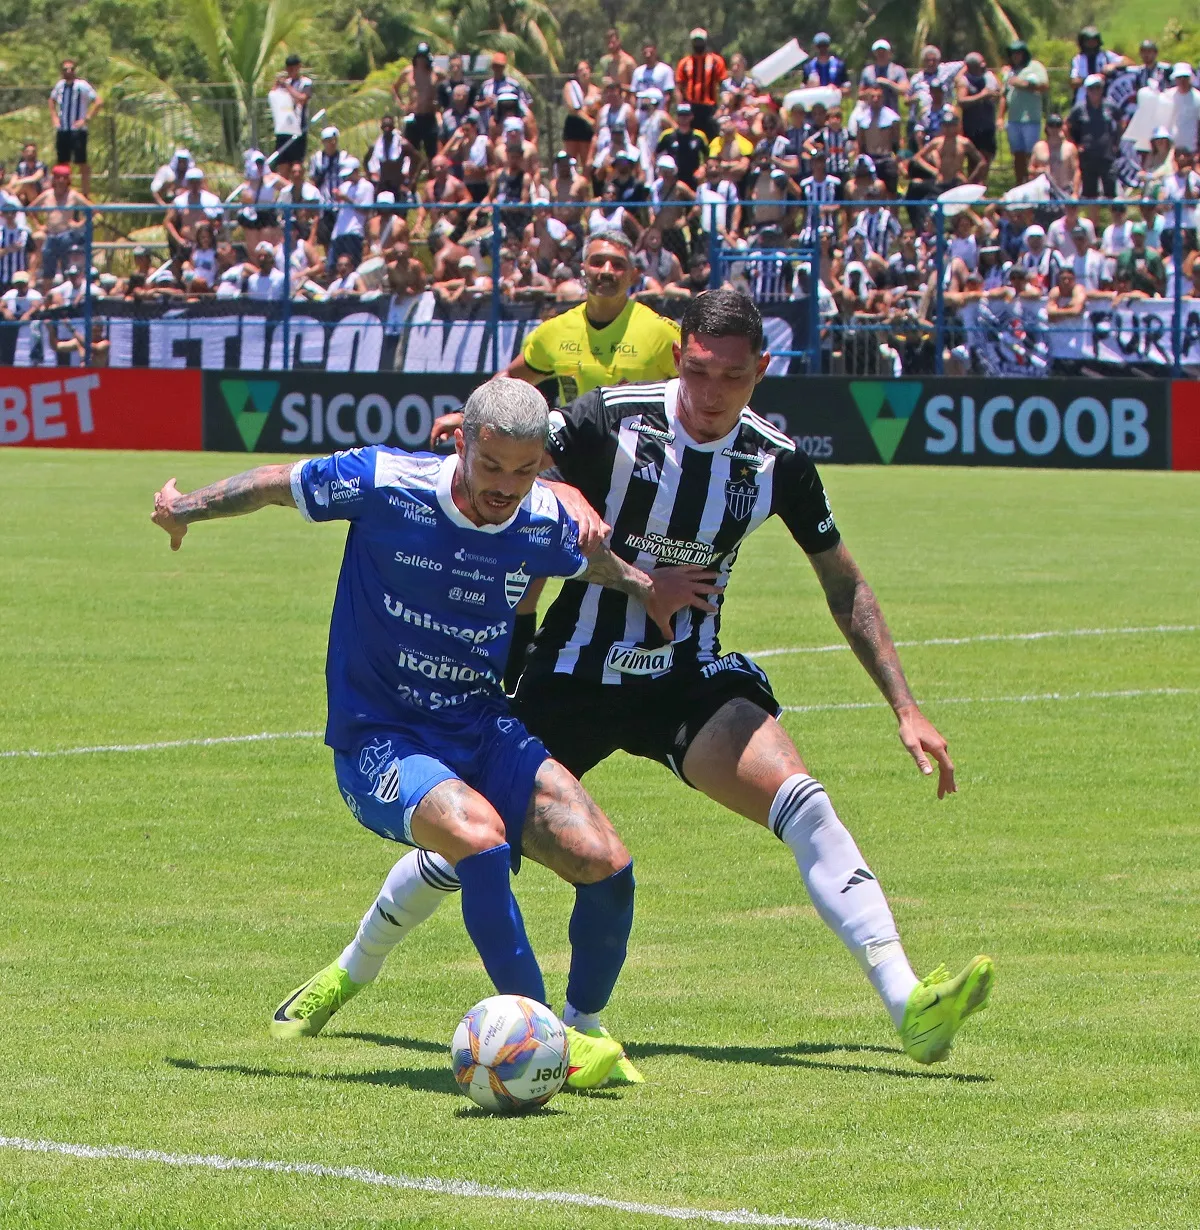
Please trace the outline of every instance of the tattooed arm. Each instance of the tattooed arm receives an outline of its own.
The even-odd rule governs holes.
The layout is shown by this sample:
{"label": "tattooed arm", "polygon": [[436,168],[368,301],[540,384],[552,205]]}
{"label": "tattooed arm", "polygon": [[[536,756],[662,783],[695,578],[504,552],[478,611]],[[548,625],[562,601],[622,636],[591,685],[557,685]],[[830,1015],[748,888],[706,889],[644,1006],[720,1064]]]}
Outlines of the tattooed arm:
{"label": "tattooed arm", "polygon": [[910,691],[892,637],[874,594],[843,541],[836,546],[808,557],[824,590],[833,618],[856,655],[896,714],[899,724],[899,737],[923,774],[932,774],[931,755],[939,767],[938,797],[955,792],[954,767],[947,751],[946,741],[921,712]]}
{"label": "tattooed arm", "polygon": [[711,583],[717,574],[694,565],[661,567],[648,574],[620,559],[605,544],[601,544],[589,558],[588,567],[579,579],[623,592],[640,602],[669,643],[674,638],[670,619],[677,611],[689,606],[711,613],[717,610],[705,596],[719,592]]}
{"label": "tattooed arm", "polygon": [[191,522],[245,514],[270,505],[295,507],[291,486],[292,464],[262,466],[214,483],[188,494],[180,493],[172,477],[156,495],[152,521],[170,535],[172,550],[178,550]]}

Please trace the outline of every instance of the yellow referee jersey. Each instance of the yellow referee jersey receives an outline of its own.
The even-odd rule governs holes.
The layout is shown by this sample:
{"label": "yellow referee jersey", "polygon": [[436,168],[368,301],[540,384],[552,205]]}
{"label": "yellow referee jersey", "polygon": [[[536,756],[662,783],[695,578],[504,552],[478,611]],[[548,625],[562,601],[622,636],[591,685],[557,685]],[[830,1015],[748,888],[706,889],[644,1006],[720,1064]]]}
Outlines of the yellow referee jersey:
{"label": "yellow referee jersey", "polygon": [[540,324],[527,336],[521,353],[525,363],[535,372],[558,377],[560,404],[565,404],[598,386],[610,386],[630,382],[649,382],[673,378],[676,374],[672,347],[680,338],[678,325],[632,299],[618,316],[604,328],[594,328],[588,321],[584,304]]}

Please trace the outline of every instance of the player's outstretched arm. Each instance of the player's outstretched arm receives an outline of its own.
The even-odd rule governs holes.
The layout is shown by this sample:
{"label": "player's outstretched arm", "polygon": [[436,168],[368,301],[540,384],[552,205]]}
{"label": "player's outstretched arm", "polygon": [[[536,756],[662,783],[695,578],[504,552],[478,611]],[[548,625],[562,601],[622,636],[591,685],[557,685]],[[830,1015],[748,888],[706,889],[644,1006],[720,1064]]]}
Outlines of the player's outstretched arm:
{"label": "player's outstretched arm", "polygon": [[707,597],[720,591],[711,583],[716,577],[715,573],[693,565],[658,568],[648,574],[620,559],[605,545],[601,544],[589,558],[588,568],[579,579],[624,592],[641,603],[668,642],[674,638],[670,620],[676,612],[690,606],[709,613],[715,613],[716,609]]}
{"label": "player's outstretched arm", "polygon": [[956,791],[953,764],[948,754],[946,741],[920,710],[911,693],[892,637],[874,594],[843,541],[834,548],[808,556],[824,590],[834,620],[858,658],[896,714],[899,724],[899,737],[923,774],[932,774],[931,756],[939,767],[938,799]]}
{"label": "player's outstretched arm", "polygon": [[156,493],[151,520],[169,534],[173,551],[179,549],[188,527],[192,522],[246,514],[270,505],[295,507],[291,486],[292,464],[288,464],[262,466],[214,483],[187,494],[178,491],[175,478],[169,479],[162,489]]}

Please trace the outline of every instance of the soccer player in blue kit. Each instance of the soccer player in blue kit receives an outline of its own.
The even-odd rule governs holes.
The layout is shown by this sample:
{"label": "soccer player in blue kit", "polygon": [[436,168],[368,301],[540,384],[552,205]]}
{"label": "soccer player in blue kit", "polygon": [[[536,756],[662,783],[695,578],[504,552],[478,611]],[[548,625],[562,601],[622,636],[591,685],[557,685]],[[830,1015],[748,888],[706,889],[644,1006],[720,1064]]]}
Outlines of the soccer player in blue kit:
{"label": "soccer player in blue kit", "polygon": [[[548,436],[550,414],[543,396],[524,382],[503,378],[483,385],[468,399],[454,457],[370,447],[289,465],[268,465],[184,495],[171,479],[156,495],[153,518],[178,549],[191,522],[247,513],[272,504],[297,508],[308,521],[350,521],[332,615],[327,662],[328,720],[326,731],[342,796],[359,823],[385,838],[434,852],[453,866],[461,885],[464,923],[497,990],[546,1002],[544,983],[510,885],[510,870],[525,853],[576,886],[567,1000],[580,1011],[597,1012],[607,1003],[623,962],[633,913],[633,862],[609,821],[579,784],[511,714],[500,685],[511,639],[514,610],[534,576],[574,577],[612,587],[638,600],[666,636],[674,613],[689,605],[710,611],[711,571],[671,568],[648,574],[616,557],[596,536],[581,545],[577,526],[548,487],[536,482]],[[297,989],[277,1010],[272,1029],[278,1037],[315,1033],[357,987],[336,963]],[[623,1055],[619,1042],[569,1029],[571,1084],[587,1088],[602,1083]],[[314,1018],[310,998],[324,1007]]]}

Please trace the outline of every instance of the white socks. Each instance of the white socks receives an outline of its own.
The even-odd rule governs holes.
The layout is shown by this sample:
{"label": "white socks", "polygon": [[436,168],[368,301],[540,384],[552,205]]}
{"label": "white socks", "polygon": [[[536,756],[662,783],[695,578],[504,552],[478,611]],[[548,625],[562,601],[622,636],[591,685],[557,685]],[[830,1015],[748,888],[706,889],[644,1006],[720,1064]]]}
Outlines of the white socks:
{"label": "white socks", "polygon": [[459,888],[458,879],[449,863],[437,854],[418,848],[405,855],[391,869],[377,898],[365,915],[354,938],[338,959],[339,965],[357,985],[369,983],[377,977],[390,951],[411,929],[427,919],[448,896]]}
{"label": "white socks", "polygon": [[562,1018],[564,1025],[575,1028],[583,1032],[598,1027],[600,1023],[600,1017],[598,1013],[584,1013],[577,1010],[567,1001]]}
{"label": "white socks", "polygon": [[847,829],[838,818],[822,785],[806,774],[794,774],[780,786],[771,808],[768,826],[792,850],[808,892],[820,916],[855,956],[899,1029],[908,998],[918,981],[905,956],[887,900]]}

